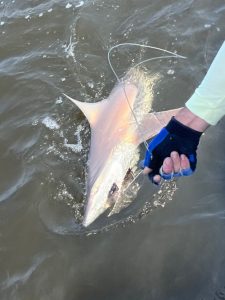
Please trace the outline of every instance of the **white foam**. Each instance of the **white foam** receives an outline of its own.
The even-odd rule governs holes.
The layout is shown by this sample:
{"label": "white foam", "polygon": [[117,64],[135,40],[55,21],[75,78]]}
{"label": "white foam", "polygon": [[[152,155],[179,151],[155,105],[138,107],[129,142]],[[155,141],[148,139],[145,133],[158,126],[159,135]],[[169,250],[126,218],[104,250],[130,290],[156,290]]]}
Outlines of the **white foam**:
{"label": "white foam", "polygon": [[80,1],[75,7],[77,8],[83,6],[84,5],[84,1]]}
{"label": "white foam", "polygon": [[43,123],[47,128],[52,129],[59,129],[60,127],[58,123],[53,119],[50,117],[49,116],[45,117],[42,121],[42,125]]}
{"label": "white foam", "polygon": [[53,9],[51,8],[49,9],[48,10],[49,13],[53,11]]}
{"label": "white foam", "polygon": [[67,2],[66,8],[68,9],[72,7],[72,4],[68,3]]}
{"label": "white foam", "polygon": [[0,22],[0,26],[2,26],[6,23],[3,21],[2,21]]}
{"label": "white foam", "polygon": [[77,143],[75,144],[70,144],[66,143],[69,141],[66,139],[64,139],[64,146],[72,150],[72,151],[78,153],[76,152],[81,152],[83,148],[80,134],[82,130],[83,129],[81,125],[78,125],[77,129],[74,134],[75,135],[77,139]]}
{"label": "white foam", "polygon": [[167,74],[172,75],[176,72],[175,71],[171,69],[167,71]]}
{"label": "white foam", "polygon": [[69,43],[66,47],[66,45],[64,46],[65,50],[65,52],[68,56],[72,57],[75,62],[75,55],[74,53],[75,43],[72,42],[72,37],[71,35]]}
{"label": "white foam", "polygon": [[56,100],[55,104],[56,103],[57,104],[61,104],[63,101],[62,97],[60,95]]}
{"label": "white foam", "polygon": [[61,158],[63,160],[67,159],[66,158],[63,153],[62,153],[60,149],[59,150],[54,142],[53,142],[51,146],[48,147],[46,153],[47,155],[51,153],[52,153],[57,156]]}
{"label": "white foam", "polygon": [[89,82],[87,83],[90,88],[94,88],[94,83],[93,82]]}
{"label": "white foam", "polygon": [[83,150],[82,144],[77,143],[79,144],[66,144],[65,142],[64,146],[70,149],[74,152],[79,153],[77,152],[81,152],[82,148]]}

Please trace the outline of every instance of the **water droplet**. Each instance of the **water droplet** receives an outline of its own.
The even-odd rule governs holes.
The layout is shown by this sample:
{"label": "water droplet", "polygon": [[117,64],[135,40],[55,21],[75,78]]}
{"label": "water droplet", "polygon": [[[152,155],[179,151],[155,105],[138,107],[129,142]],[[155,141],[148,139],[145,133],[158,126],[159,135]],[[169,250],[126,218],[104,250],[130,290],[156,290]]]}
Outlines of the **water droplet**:
{"label": "water droplet", "polygon": [[93,82],[89,82],[87,83],[90,88],[93,88],[94,86]]}
{"label": "water droplet", "polygon": [[34,120],[32,123],[33,126],[36,126],[38,124],[38,120]]}
{"label": "water droplet", "polygon": [[61,104],[63,101],[61,96],[57,98],[55,103],[57,104]]}
{"label": "water droplet", "polygon": [[167,74],[172,75],[176,72],[175,71],[171,69],[167,71]]}

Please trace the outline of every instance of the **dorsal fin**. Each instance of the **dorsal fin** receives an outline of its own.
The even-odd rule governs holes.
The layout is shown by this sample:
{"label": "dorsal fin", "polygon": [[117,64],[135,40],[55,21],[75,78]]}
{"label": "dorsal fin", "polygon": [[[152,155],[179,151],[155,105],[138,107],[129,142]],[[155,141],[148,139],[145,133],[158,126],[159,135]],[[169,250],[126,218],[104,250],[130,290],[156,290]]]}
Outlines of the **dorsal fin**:
{"label": "dorsal fin", "polygon": [[104,109],[106,104],[107,104],[107,99],[105,99],[101,101],[95,103],[91,103],[83,102],[76,100],[67,95],[63,93],[64,96],[66,97],[79,107],[88,120],[92,128],[96,123],[97,119]]}

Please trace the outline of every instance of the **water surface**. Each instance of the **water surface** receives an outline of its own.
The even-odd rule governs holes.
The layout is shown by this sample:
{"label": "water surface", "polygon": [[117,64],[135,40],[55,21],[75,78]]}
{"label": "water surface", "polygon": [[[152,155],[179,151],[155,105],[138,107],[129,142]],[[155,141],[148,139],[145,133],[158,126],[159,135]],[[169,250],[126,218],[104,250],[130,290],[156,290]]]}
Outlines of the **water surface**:
{"label": "water surface", "polygon": [[[165,198],[153,196],[158,191],[145,180],[139,179],[140,188],[131,206],[112,219],[107,219],[104,215],[94,228],[84,231],[79,225],[82,218],[85,193],[86,164],[90,139],[90,129],[82,113],[61,96],[63,92],[83,101],[94,102],[107,97],[116,80],[108,65],[107,53],[111,46],[125,41],[156,46],[187,56],[185,61],[175,59],[150,62],[144,65],[146,72],[161,74],[155,89],[154,110],[168,109],[182,106],[200,82],[224,39],[224,1],[199,0],[169,1],[130,0],[96,1],[2,1],[0,3],[0,162],[0,298],[6,300],[44,299],[99,300],[131,300],[194,300],[225,299],[225,211],[224,158],[225,148],[224,139],[225,123],[223,119],[217,126],[210,128],[202,138],[198,153],[198,169],[195,176],[177,181],[177,190]],[[141,60],[157,55],[154,51],[135,48],[124,48],[114,52],[112,59],[118,73],[121,77],[128,68]],[[140,155],[144,154],[144,147],[140,147]]]}

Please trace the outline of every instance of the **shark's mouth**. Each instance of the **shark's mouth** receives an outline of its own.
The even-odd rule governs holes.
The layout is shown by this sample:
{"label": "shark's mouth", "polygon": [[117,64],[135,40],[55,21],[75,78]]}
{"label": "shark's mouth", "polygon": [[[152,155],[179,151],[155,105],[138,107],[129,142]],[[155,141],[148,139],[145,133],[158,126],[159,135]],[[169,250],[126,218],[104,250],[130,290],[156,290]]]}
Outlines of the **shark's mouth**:
{"label": "shark's mouth", "polygon": [[131,202],[129,198],[128,200],[126,196],[124,193],[127,187],[133,179],[134,177],[133,171],[129,168],[123,181],[121,188],[120,189],[116,183],[113,183],[113,184],[109,193],[108,196],[110,211],[108,214],[108,217],[118,213],[124,208],[126,208],[130,203]]}
{"label": "shark's mouth", "polygon": [[[117,197],[119,193],[118,193],[120,189],[119,189],[118,185],[114,182],[108,194],[108,197],[113,203],[110,204],[115,204],[115,200],[116,201],[118,197]],[[122,185],[122,188],[121,189],[123,190],[133,178],[134,176],[132,171],[130,167],[127,172],[125,177],[124,178]]]}

